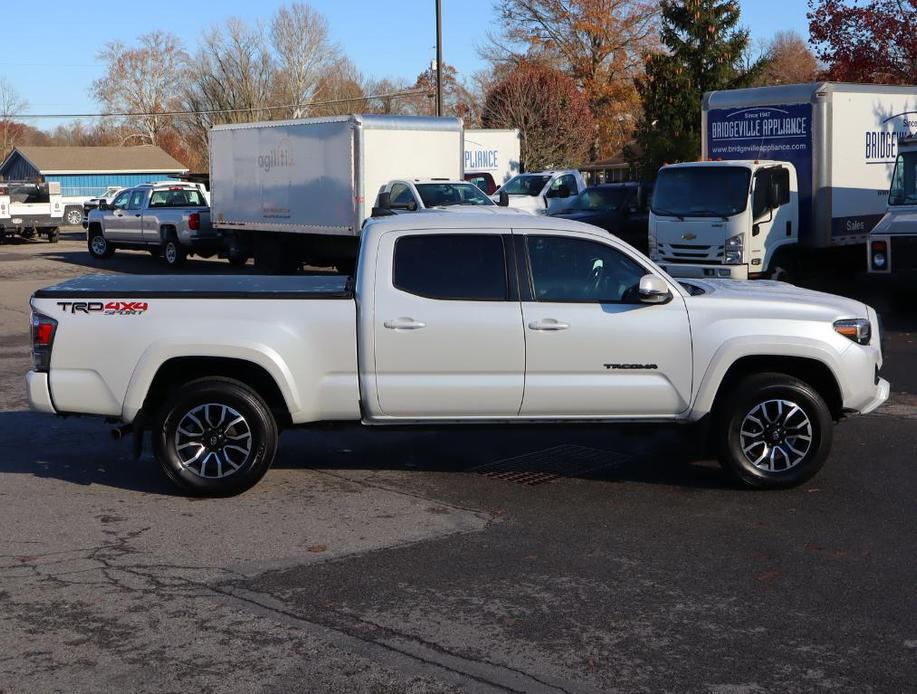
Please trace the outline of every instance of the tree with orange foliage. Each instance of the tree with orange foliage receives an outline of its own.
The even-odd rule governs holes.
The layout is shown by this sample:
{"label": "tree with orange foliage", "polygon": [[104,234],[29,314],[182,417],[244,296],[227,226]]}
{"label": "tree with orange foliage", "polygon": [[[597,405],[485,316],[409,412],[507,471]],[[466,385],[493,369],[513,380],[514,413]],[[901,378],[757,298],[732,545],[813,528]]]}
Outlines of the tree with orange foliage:
{"label": "tree with orange foliage", "polygon": [[642,54],[658,44],[658,3],[652,0],[501,0],[497,10],[505,28],[502,37],[495,39],[485,53],[493,62],[517,62],[525,58],[549,62],[572,78],[583,93],[596,120],[596,131],[591,139],[590,155],[594,158],[615,154],[630,139],[639,109],[639,101],[633,79],[642,72]]}
{"label": "tree with orange foliage", "polygon": [[527,170],[570,167],[580,165],[587,156],[594,127],[594,121],[586,99],[573,80],[562,72],[543,63],[520,61],[506,77],[491,87],[486,94],[481,120],[484,128],[518,128],[520,132],[522,160]]}

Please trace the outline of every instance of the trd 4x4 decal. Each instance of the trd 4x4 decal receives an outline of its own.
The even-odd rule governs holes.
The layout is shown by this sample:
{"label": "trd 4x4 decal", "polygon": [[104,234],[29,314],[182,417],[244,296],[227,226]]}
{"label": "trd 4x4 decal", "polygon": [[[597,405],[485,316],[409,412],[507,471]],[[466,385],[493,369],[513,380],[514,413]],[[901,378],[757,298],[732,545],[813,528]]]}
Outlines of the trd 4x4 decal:
{"label": "trd 4x4 decal", "polygon": [[91,301],[88,302],[82,301],[76,302],[57,302],[63,311],[73,314],[80,313],[101,313],[104,315],[138,315],[142,314],[148,310],[149,306],[148,302],[136,301],[113,301],[109,302]]}

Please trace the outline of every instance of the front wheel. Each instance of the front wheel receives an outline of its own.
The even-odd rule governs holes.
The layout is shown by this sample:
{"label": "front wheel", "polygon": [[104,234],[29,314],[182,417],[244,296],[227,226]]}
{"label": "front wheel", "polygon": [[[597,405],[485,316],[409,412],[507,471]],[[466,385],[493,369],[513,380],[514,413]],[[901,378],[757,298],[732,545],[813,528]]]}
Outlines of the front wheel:
{"label": "front wheel", "polygon": [[89,229],[87,246],[90,254],[93,258],[100,259],[105,259],[109,258],[114,254],[115,250],[105,237],[102,231],[97,225]]}
{"label": "front wheel", "polygon": [[241,382],[220,378],[206,378],[191,382],[175,390],[156,416],[152,433],[154,454],[167,477],[186,493],[198,496],[228,496],[240,493],[250,488],[262,478],[273,462],[278,444],[278,429],[273,415],[264,400],[253,390]]}
{"label": "front wheel", "polygon": [[833,423],[830,411],[823,399],[811,386],[789,375],[766,373],[747,377],[737,384],[719,412],[719,457],[722,467],[742,485],[757,489],[785,488],[799,485],[814,476],[822,466],[830,451]]}

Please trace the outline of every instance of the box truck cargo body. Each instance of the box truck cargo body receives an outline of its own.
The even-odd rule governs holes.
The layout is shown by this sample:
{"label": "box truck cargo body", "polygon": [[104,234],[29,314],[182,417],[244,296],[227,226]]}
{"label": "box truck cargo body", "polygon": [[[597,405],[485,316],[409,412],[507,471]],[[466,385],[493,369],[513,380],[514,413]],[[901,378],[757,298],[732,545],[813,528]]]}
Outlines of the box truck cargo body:
{"label": "box truck cargo body", "polygon": [[520,172],[521,152],[519,129],[466,129],[464,133],[464,166],[465,178],[474,182],[487,194],[492,194],[494,190]]}
{"label": "box truck cargo body", "polygon": [[709,92],[704,95],[702,106],[702,157],[713,160],[777,160],[793,163],[798,176],[800,217],[799,243],[808,248],[822,248],[845,244],[860,244],[884,213],[899,138],[917,132],[917,86],[895,86],[822,82]]}
{"label": "box truck cargo body", "polygon": [[211,199],[213,226],[226,232],[232,254],[252,253],[275,270],[288,269],[295,261],[346,264],[354,259],[362,222],[369,217],[378,192],[385,183],[394,178],[463,178],[463,128],[461,119],[402,116],[356,115],[337,117],[214,126],[210,136],[211,166]]}

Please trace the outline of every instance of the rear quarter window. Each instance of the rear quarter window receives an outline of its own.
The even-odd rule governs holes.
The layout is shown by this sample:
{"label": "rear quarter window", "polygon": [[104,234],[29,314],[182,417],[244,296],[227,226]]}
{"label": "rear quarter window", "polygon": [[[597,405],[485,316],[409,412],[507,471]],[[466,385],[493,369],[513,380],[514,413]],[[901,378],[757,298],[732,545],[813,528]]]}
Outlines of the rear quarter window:
{"label": "rear quarter window", "polygon": [[399,290],[422,297],[444,300],[503,301],[507,299],[507,284],[503,238],[498,235],[451,234],[403,236],[396,241],[393,264],[393,284]]}

